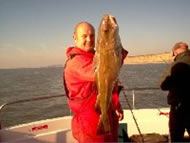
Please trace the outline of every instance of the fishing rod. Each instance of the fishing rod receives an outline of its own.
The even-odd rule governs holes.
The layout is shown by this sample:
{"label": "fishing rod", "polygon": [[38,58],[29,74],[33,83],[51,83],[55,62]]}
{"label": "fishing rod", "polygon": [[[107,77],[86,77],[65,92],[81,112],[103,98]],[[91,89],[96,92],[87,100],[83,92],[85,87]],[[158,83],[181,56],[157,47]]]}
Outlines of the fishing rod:
{"label": "fishing rod", "polygon": [[[145,142],[144,139],[143,135],[142,134],[136,119],[132,110],[132,108],[129,102],[127,95],[123,89],[120,90],[123,92],[125,98],[128,105],[133,118],[138,131],[141,137],[143,143]],[[122,85],[120,81],[118,82]]]}

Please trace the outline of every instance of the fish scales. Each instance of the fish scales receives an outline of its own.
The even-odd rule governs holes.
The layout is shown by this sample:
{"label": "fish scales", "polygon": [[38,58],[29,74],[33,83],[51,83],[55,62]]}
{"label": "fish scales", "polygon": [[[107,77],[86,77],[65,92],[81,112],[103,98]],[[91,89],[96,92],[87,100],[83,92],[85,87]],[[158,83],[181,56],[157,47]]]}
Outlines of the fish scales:
{"label": "fish scales", "polygon": [[97,86],[98,92],[98,94],[95,106],[95,110],[100,113],[100,117],[97,129],[97,133],[100,134],[110,133],[111,131],[111,127],[108,114],[108,113],[111,107],[112,110],[112,95],[113,89],[118,80],[120,69],[122,65],[122,45],[120,41],[119,32],[119,28],[117,23],[115,17],[114,17],[110,15],[104,15],[104,16],[101,21],[99,28],[97,40],[96,51],[95,55],[96,77],[95,81]]}

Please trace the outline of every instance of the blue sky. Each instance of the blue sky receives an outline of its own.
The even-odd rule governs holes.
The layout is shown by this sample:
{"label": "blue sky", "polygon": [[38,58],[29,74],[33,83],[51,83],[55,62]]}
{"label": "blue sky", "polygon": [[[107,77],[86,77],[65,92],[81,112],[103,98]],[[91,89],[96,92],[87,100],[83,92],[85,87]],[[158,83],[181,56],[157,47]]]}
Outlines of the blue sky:
{"label": "blue sky", "polygon": [[136,55],[160,53],[169,51],[176,41],[184,41],[190,44],[190,0],[0,0],[0,68],[31,67],[37,67],[58,64],[64,64],[65,60],[65,54],[66,48],[74,44],[72,37],[73,31],[75,24],[81,21],[89,21],[95,28],[97,30],[101,19],[104,14],[111,14],[116,17],[119,25],[121,40],[124,46],[129,52],[129,56]]}

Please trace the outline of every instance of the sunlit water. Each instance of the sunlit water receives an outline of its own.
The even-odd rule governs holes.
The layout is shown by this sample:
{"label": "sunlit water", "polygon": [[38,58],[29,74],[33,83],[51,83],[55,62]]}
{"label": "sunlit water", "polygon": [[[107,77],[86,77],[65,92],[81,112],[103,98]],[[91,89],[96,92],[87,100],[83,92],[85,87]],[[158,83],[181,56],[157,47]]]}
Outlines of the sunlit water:
{"label": "sunlit water", "polygon": [[[53,68],[43,68],[9,69],[0,69],[0,105],[6,103],[18,100],[53,95],[58,95],[64,93],[62,75],[63,67],[55,67]],[[139,89],[134,91],[136,96],[136,108],[153,108],[168,107],[166,100],[167,92],[162,92],[159,88],[159,80],[162,73],[166,70],[168,65],[164,64],[141,64],[139,65],[125,65],[121,70],[120,76],[120,80],[125,89]],[[67,104],[67,97],[58,97],[58,98],[32,102],[23,103],[11,105],[4,108],[0,114],[0,118],[4,127],[25,123],[38,120],[62,116],[70,114],[70,111]],[[132,107],[132,95],[133,91],[132,90],[124,92],[127,94],[120,93],[120,99],[123,109],[130,109],[126,101],[126,97],[127,97]],[[138,90],[140,89],[151,88],[144,90]],[[152,88],[158,88],[158,89],[150,89]]]}

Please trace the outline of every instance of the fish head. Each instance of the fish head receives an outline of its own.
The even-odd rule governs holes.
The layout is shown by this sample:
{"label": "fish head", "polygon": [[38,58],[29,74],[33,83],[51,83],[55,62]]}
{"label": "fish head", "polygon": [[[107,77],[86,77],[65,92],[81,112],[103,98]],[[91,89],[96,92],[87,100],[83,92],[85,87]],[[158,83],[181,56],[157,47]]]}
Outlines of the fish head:
{"label": "fish head", "polygon": [[100,25],[100,29],[102,32],[109,33],[117,30],[118,29],[118,25],[116,20],[114,16],[110,15],[104,15],[104,17],[103,17],[101,22]]}
{"label": "fish head", "polygon": [[98,34],[98,41],[97,46],[107,44],[112,44],[113,46],[100,46],[103,47],[115,48],[118,47],[113,45],[116,45],[113,43],[117,43],[118,40],[120,43],[119,32],[119,28],[116,20],[114,16],[110,15],[104,15],[100,23]]}

